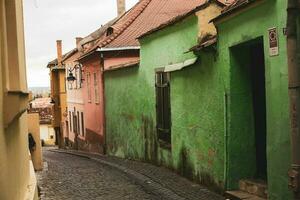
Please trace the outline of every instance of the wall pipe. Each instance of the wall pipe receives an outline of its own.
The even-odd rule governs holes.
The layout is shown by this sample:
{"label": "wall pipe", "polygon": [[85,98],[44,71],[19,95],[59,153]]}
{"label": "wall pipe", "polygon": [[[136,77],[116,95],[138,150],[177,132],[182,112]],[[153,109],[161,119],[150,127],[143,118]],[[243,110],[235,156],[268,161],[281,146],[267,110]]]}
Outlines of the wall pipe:
{"label": "wall pipe", "polygon": [[103,154],[107,154],[107,144],[106,127],[106,122],[105,105],[105,88],[104,71],[104,57],[103,53],[100,53],[100,73],[101,79],[102,101],[102,111],[103,129],[104,144],[103,149]]}
{"label": "wall pipe", "polygon": [[290,130],[291,152],[291,167],[288,173],[289,177],[289,187],[294,193],[294,199],[300,200],[299,180],[300,170],[300,68],[299,59],[296,51],[300,49],[297,44],[299,38],[297,31],[297,20],[299,20],[300,11],[299,0],[288,0],[287,11],[287,32],[286,30],[287,38],[287,48],[288,70],[288,89],[289,93],[290,113]]}

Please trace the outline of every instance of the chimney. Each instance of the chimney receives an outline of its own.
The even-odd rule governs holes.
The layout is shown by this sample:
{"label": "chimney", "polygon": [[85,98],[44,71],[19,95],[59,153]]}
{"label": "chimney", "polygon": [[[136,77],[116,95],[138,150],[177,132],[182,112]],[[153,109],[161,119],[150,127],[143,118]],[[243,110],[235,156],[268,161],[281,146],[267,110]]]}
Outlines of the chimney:
{"label": "chimney", "polygon": [[76,47],[83,38],[81,37],[76,37]]}
{"label": "chimney", "polygon": [[125,0],[117,0],[117,6],[118,16],[120,16],[125,13]]}
{"label": "chimney", "polygon": [[62,65],[62,41],[61,40],[57,40],[56,42],[57,46],[57,55],[58,67],[61,67]]}

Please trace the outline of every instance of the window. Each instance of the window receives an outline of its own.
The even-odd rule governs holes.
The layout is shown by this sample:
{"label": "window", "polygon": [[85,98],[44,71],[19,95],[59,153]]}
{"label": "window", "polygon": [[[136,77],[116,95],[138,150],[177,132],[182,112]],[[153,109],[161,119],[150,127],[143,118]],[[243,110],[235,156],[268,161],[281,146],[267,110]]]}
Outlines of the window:
{"label": "window", "polygon": [[81,131],[80,126],[80,117],[79,119],[80,115],[78,110],[77,112],[77,133],[80,134],[80,129]]}
{"label": "window", "polygon": [[77,88],[82,88],[82,73],[81,68],[77,68],[76,71],[76,73],[77,77],[76,75],[77,84]]}
{"label": "window", "polygon": [[94,73],[94,86],[95,98],[95,102],[96,104],[99,103],[99,89],[98,84],[97,73]]}
{"label": "window", "polygon": [[84,128],[85,130],[84,125],[84,115],[82,111],[81,114],[81,124],[82,134],[84,137]]}
{"label": "window", "polygon": [[67,80],[65,76],[64,79],[64,91],[67,91]]}
{"label": "window", "polygon": [[75,112],[71,112],[73,113],[73,129],[74,133],[78,134],[77,133],[77,120]]}
{"label": "window", "polygon": [[90,73],[87,73],[87,86],[88,100],[89,104],[91,101],[91,88],[90,81],[91,83],[90,77]]}
{"label": "window", "polygon": [[170,74],[168,73],[163,72],[159,71],[160,72],[156,72],[156,78],[155,76],[156,85],[155,83],[156,89],[156,108],[157,132],[160,143],[166,145],[166,147],[170,147],[171,141],[171,119],[170,98]]}
{"label": "window", "polygon": [[71,111],[69,111],[69,129],[71,133],[72,131],[72,120]]}
{"label": "window", "polygon": [[68,89],[68,90],[72,90],[73,89],[72,82],[71,81],[67,81]]}

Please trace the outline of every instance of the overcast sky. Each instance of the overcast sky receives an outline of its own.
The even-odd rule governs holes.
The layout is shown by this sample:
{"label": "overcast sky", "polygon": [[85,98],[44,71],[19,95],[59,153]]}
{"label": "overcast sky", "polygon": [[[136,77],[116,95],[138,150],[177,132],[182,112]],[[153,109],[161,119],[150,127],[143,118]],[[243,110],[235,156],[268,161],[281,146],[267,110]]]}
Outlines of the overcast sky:
{"label": "overcast sky", "polygon": [[[63,43],[63,54],[75,47],[75,37],[83,37],[97,29],[103,24],[117,16],[116,0],[23,0],[24,4],[25,41],[26,45],[27,78],[29,87],[48,86],[50,85],[49,78],[49,72],[46,67],[47,63],[56,58],[56,40],[61,39]],[[138,0],[126,0],[126,6],[127,10],[133,6]]]}

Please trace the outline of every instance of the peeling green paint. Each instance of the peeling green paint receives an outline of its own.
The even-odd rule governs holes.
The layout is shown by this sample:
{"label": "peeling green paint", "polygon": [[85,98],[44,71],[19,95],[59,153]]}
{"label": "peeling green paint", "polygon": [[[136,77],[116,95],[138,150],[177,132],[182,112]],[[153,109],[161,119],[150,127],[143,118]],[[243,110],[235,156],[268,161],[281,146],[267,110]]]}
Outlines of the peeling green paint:
{"label": "peeling green paint", "polygon": [[[171,73],[172,144],[172,150],[167,150],[159,147],[156,140],[155,121],[155,91],[154,82],[155,68],[161,66],[179,62],[195,57],[193,53],[183,53],[197,43],[197,37],[198,29],[196,16],[192,16],[181,22],[142,40],[141,59],[141,64],[139,68],[114,71],[105,73],[105,79],[107,138],[108,145],[114,144],[114,148],[109,148],[109,154],[146,160],[175,169],[184,175],[209,185],[218,190],[223,187],[223,129],[223,110],[223,103],[222,81],[216,67],[212,65],[214,61],[214,54],[210,53],[204,54],[197,63],[182,70]],[[136,120],[129,121],[123,116],[130,116]],[[124,143],[131,143],[130,147],[124,149]],[[138,153],[133,155],[132,149],[136,149]],[[147,116],[145,124],[145,118],[139,116]],[[134,124],[139,128],[133,128]],[[118,153],[120,150],[123,154]]]}
{"label": "peeling green paint", "polygon": [[[289,123],[287,79],[286,39],[282,32],[286,19],[286,1],[276,1],[268,0],[263,3],[217,25],[219,35],[216,55],[212,52],[201,52],[196,63],[179,71],[171,72],[171,105],[172,133],[172,150],[160,148],[156,140],[155,97],[154,76],[156,67],[179,62],[194,57],[193,53],[183,53],[197,43],[197,37],[198,29],[196,16],[191,16],[180,22],[141,39],[141,60],[140,67],[105,72],[106,118],[106,134],[109,154],[129,158],[144,160],[166,166],[174,169],[186,176],[206,185],[217,191],[237,188],[237,182],[240,178],[255,176],[255,151],[252,106],[250,101],[251,97],[246,72],[239,68],[239,62],[246,63],[248,53],[246,48],[235,48],[242,44],[261,37],[264,46],[266,97],[268,181],[269,200],[291,199],[291,194],[287,186],[287,173],[290,163]],[[279,35],[279,56],[269,57],[268,52],[268,28],[277,27]]]}
{"label": "peeling green paint", "polygon": [[[246,103],[249,97],[241,96],[237,96],[233,94],[242,88],[243,81],[239,80],[234,80],[233,75],[238,73],[233,60],[231,56],[229,48],[257,38],[262,37],[264,46],[265,58],[266,101],[267,121],[267,151],[268,173],[268,185],[269,199],[291,199],[291,194],[287,187],[288,183],[287,173],[290,163],[289,121],[288,98],[286,47],[286,39],[282,31],[285,26],[286,18],[286,1],[270,1],[265,2],[238,15],[218,25],[219,37],[218,45],[219,55],[217,65],[222,68],[224,77],[232,77],[224,81],[226,90],[228,93],[228,135],[228,148],[229,153],[228,164],[228,178],[227,180],[229,188],[236,188],[236,178],[248,174],[255,173],[252,171],[243,171],[246,165],[253,164],[250,160],[255,158],[249,154],[249,149],[253,148],[249,142],[240,143],[243,138],[241,134],[248,130],[248,135],[250,134],[249,129],[243,129],[245,122],[239,125],[235,124],[236,119],[242,117],[244,121],[251,120],[251,116],[239,115],[237,113],[248,108],[242,107],[250,104]],[[271,57],[269,55],[268,29],[276,26],[279,37],[279,56]],[[233,162],[236,156],[246,156],[245,161],[234,166]],[[242,59],[245,51],[238,51],[236,54]],[[235,140],[236,136],[240,139]]]}

